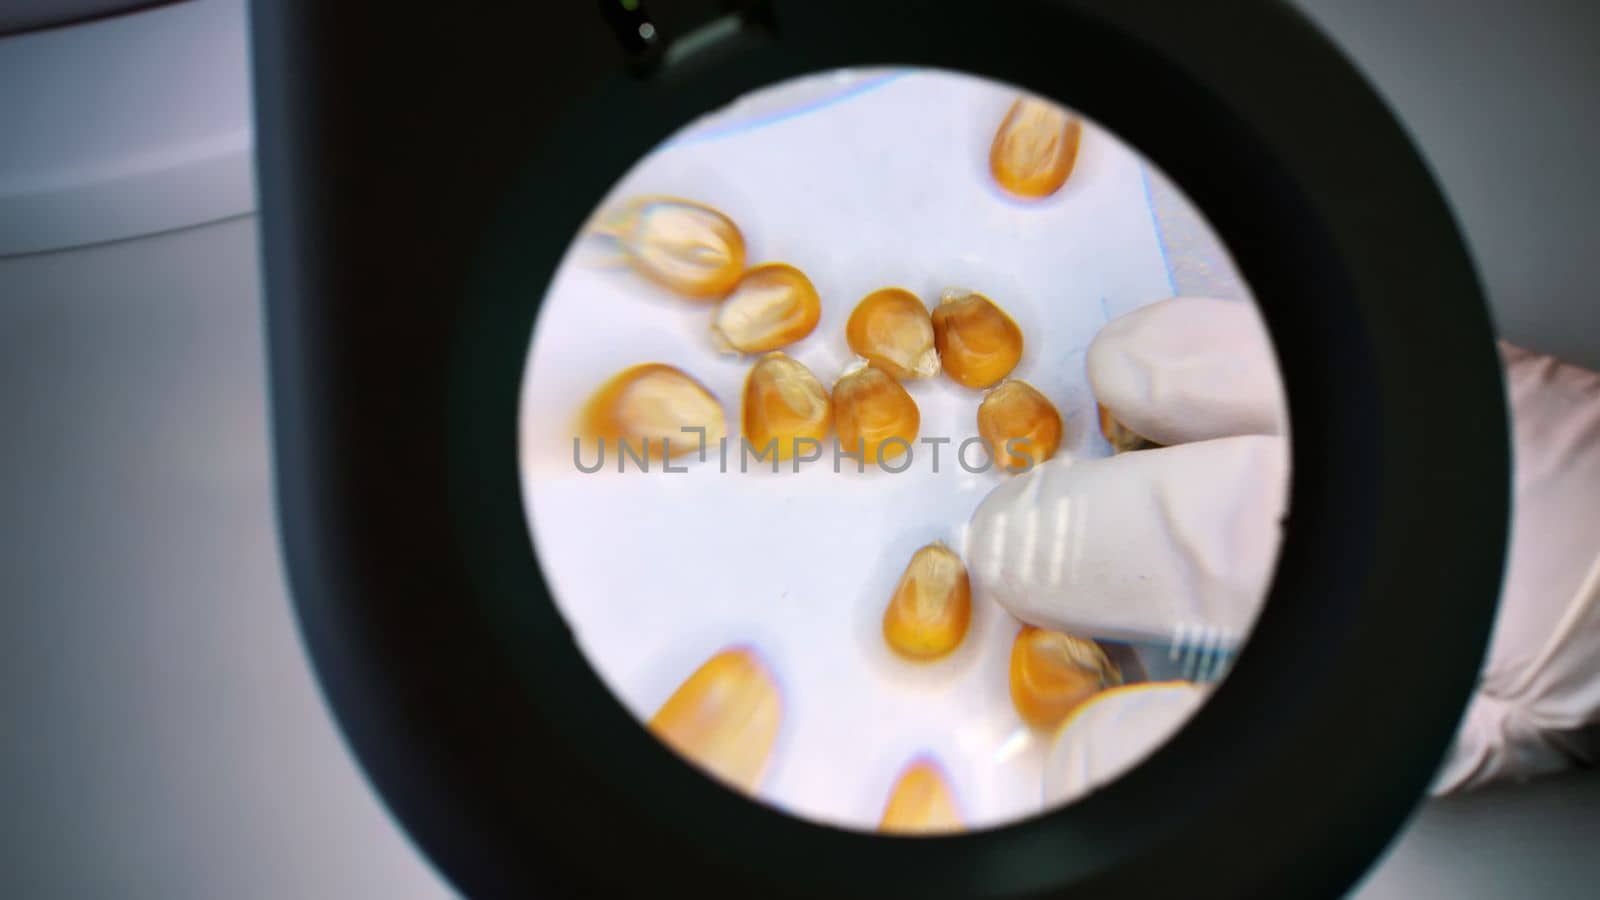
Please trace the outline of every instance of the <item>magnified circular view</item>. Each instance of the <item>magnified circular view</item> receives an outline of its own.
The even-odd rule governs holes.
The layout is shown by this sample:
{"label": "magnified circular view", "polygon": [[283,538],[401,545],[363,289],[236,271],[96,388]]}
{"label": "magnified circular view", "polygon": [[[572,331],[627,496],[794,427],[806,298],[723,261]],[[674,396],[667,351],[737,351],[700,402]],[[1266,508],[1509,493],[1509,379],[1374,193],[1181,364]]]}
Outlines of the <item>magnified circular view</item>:
{"label": "magnified circular view", "polygon": [[1133,149],[1068,109],[997,82],[942,71],[877,69],[828,72],[766,88],[687,126],[627,171],[573,242],[542,303],[525,372],[520,426],[524,497],[538,558],[556,601],[592,666],[643,726],[708,775],[796,817],[857,830],[926,834],[1001,826],[1068,803],[1125,773],[1178,730],[1222,678],[1257,617],[1275,561],[1288,484],[1285,410],[1269,338],[1224,248],[1184,197]]}

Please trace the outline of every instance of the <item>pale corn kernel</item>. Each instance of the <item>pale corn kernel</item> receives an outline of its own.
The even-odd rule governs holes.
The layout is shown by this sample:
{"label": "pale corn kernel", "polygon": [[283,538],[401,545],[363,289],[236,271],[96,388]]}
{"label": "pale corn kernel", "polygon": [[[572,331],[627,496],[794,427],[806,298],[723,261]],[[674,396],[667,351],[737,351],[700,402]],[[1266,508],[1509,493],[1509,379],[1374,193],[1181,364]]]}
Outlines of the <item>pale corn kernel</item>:
{"label": "pale corn kernel", "polygon": [[898,776],[887,801],[879,826],[879,832],[921,834],[960,832],[964,826],[952,788],[938,764],[931,759],[919,758],[908,765]]}
{"label": "pale corn kernel", "polygon": [[914,659],[927,660],[944,656],[958,647],[969,629],[972,611],[970,581],[965,565],[957,554],[941,543],[936,542],[921,548],[913,555],[892,594],[884,614],[883,631],[886,642],[898,653]]}
{"label": "pale corn kernel", "polygon": [[1125,452],[1159,447],[1160,446],[1133,431],[1123,424],[1103,405],[1097,405],[1099,425],[1102,433],[1115,452]]}
{"label": "pale corn kernel", "polygon": [[846,339],[851,350],[894,378],[902,380],[932,377],[940,371],[940,359],[936,350],[933,326],[927,307],[916,295],[899,288],[884,288],[868,294],[857,304],[846,324]]}
{"label": "pale corn kernel", "polygon": [[937,350],[946,374],[957,383],[970,388],[986,388],[999,382],[1015,368],[1023,352],[1023,338],[1020,328],[1002,309],[983,295],[959,290],[946,291],[931,317]]}
{"label": "pale corn kernel", "polygon": [[820,298],[811,282],[799,269],[784,263],[768,262],[749,269],[719,306],[711,326],[713,344],[725,352],[756,353],[779,349],[801,340],[815,329],[821,314]]}
{"label": "pale corn kernel", "polygon": [[1033,97],[1022,97],[1014,102],[998,128],[990,152],[990,170],[997,184],[1009,193],[1022,199],[1040,199],[1058,191],[1072,173],[1077,157],[1083,129],[1082,121],[1055,104]]}
{"label": "pale corn kernel", "polygon": [[777,683],[756,652],[749,647],[733,647],[720,651],[694,672],[650,719],[649,728],[667,745],[716,777],[748,793],[755,793],[765,769],[782,720],[782,703]]}
{"label": "pale corn kernel", "polygon": [[820,442],[827,433],[832,419],[832,406],[828,391],[807,367],[783,353],[775,351],[765,355],[753,365],[746,379],[743,400],[742,419],[744,436],[759,451],[772,444],[779,460],[790,459],[797,455],[801,440]]}
{"label": "pale corn kernel", "polygon": [[1062,420],[1056,408],[1044,395],[1027,383],[1009,379],[987,393],[978,408],[977,421],[979,434],[991,448],[997,465],[1007,472],[1021,472],[1050,459],[1058,449],[1062,435]]}
{"label": "pale corn kernel", "polygon": [[1024,625],[1016,637],[1011,651],[1009,672],[1010,694],[1016,711],[1027,724],[1037,729],[1050,729],[1062,722],[1074,709],[1104,688],[1121,683],[1120,674],[1101,649],[1094,642],[1064,633]]}
{"label": "pale corn kernel", "polygon": [[745,266],[745,241],[735,222],[721,212],[693,201],[669,197],[643,197],[632,200],[594,226],[594,230],[615,240],[636,271],[668,289],[691,298],[712,299],[724,296],[740,278]]}
{"label": "pale corn kernel", "polygon": [[685,372],[664,363],[645,363],[621,371],[596,390],[582,412],[578,427],[581,436],[613,445],[616,453],[624,452],[619,445],[625,442],[633,452],[645,452],[650,459],[681,456],[701,448],[701,434],[683,428],[705,428],[703,439],[708,444],[719,442],[727,433],[723,408],[711,392]]}
{"label": "pale corn kernel", "polygon": [[876,367],[867,366],[845,373],[835,384],[832,394],[833,421],[842,452],[860,455],[862,460],[881,464],[908,452],[920,429],[920,412],[914,400],[896,380]]}

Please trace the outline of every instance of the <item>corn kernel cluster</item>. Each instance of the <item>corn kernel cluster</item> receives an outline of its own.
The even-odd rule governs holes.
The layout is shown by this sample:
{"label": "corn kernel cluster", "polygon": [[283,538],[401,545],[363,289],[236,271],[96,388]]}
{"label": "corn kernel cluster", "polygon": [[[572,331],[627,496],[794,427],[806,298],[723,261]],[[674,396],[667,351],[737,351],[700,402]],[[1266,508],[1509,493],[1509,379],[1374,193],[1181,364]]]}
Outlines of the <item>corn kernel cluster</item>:
{"label": "corn kernel cluster", "polygon": [[[904,384],[944,375],[961,387],[985,391],[977,407],[976,428],[1005,472],[1020,472],[1054,457],[1062,441],[1063,419],[1051,401],[1030,384],[1009,377],[1024,355],[1023,331],[998,303],[976,291],[948,290],[931,310],[921,297],[900,287],[879,287],[860,297],[844,325],[846,343],[861,361],[837,376],[830,391],[813,371],[782,351],[812,334],[822,318],[821,297],[804,271],[775,260],[746,267],[746,243],[738,226],[726,214],[694,201],[667,196],[633,199],[592,229],[614,242],[635,272],[683,298],[713,304],[710,344],[722,353],[758,355],[745,378],[739,426],[757,447],[775,442],[779,459],[790,459],[801,440],[821,442],[833,429],[843,449],[880,464],[908,452],[920,429],[920,410]],[[748,793],[757,792],[782,724],[784,703],[772,671],[755,648],[739,645],[721,649],[691,674],[650,719],[649,728],[666,744],[722,781]],[[664,363],[643,363],[623,370],[595,390],[578,419],[582,435],[643,445],[651,458],[671,458],[692,451],[695,443],[672,444],[685,428],[704,428],[706,442],[722,440],[728,430],[720,401],[690,374]],[[973,606],[967,569],[957,552],[935,540],[914,552],[883,608],[882,635],[892,652],[912,664],[938,661],[959,649],[971,626]],[[1036,729],[1055,729],[1096,692],[1120,683],[1122,676],[1096,643],[1071,635],[1023,625],[1013,641],[1008,690],[1020,722]],[[1045,101],[1025,96],[1011,105],[994,137],[988,161],[994,181],[1011,196],[1035,201],[1057,192],[1073,172],[1083,128],[1078,118]],[[906,763],[890,791],[878,829],[887,833],[936,833],[962,830],[963,822],[954,789],[938,761],[924,754]],[[1117,452],[1151,446],[1100,407],[1101,430]]]}

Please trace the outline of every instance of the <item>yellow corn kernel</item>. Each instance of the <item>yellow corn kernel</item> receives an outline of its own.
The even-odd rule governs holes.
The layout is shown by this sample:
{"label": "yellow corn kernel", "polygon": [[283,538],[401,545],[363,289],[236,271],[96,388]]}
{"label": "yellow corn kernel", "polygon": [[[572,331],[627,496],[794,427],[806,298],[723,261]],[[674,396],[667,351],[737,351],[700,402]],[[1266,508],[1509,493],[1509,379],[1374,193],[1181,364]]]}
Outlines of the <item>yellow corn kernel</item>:
{"label": "yellow corn kernel", "polygon": [[696,671],[666,701],[649,722],[649,728],[668,746],[720,779],[748,793],[754,793],[763,774],[782,719],[782,703],[776,681],[753,648],[733,646],[714,655]]}
{"label": "yellow corn kernel", "polygon": [[892,594],[883,618],[883,632],[886,641],[894,650],[907,657],[924,660],[935,659],[952,651],[961,643],[969,628],[971,616],[971,594],[968,573],[960,557],[942,543],[936,542],[921,548],[913,555]]}
{"label": "yellow corn kernel", "polygon": [[1015,101],[999,126],[990,150],[990,169],[997,184],[1012,195],[1025,199],[1039,199],[1053,194],[1064,184],[1074,168],[1082,135],[1082,121],[1055,104],[1035,98],[1023,97]]}
{"label": "yellow corn kernel", "polygon": [[1056,631],[1045,630],[1025,625],[1015,638],[1010,658],[1009,677],[1011,699],[1020,717],[1030,726],[1041,729],[1050,729],[1062,722],[1074,709],[1104,688],[1121,682],[1120,674],[1101,649],[1094,642]]}
{"label": "yellow corn kernel", "polygon": [[1123,424],[1103,405],[1097,405],[1099,424],[1103,435],[1110,444],[1115,452],[1125,452],[1153,448],[1160,446],[1133,431]]}
{"label": "yellow corn kernel", "polygon": [[1009,379],[987,393],[977,409],[977,424],[979,433],[992,449],[996,464],[1007,472],[1022,472],[1051,458],[1058,449],[1062,435],[1062,421],[1058,411],[1044,395],[1027,383]]}
{"label": "yellow corn kernel", "polygon": [[964,827],[952,788],[937,763],[932,759],[920,758],[910,763],[899,775],[888,799],[879,827],[880,832],[905,833],[946,833],[962,831]]}
{"label": "yellow corn kernel", "polygon": [[679,369],[662,363],[645,363],[628,368],[609,379],[592,396],[580,416],[579,429],[582,436],[613,445],[614,452],[621,453],[620,443],[625,442],[634,452],[645,451],[652,460],[699,451],[701,438],[697,432],[684,432],[683,428],[705,428],[704,441],[709,444],[719,441],[727,434],[723,408],[707,388]]}
{"label": "yellow corn kernel", "polygon": [[724,352],[755,353],[779,349],[802,339],[815,329],[821,314],[820,298],[810,280],[798,269],[785,263],[768,262],[749,269],[719,306],[711,325],[713,343]]}
{"label": "yellow corn kernel", "polygon": [[908,452],[920,429],[920,413],[914,400],[900,384],[887,374],[875,367],[865,366],[843,375],[835,384],[832,394],[832,406],[834,423],[843,453],[861,454],[862,460],[881,464]]}
{"label": "yellow corn kernel", "polygon": [[595,231],[615,240],[634,268],[640,273],[668,289],[691,298],[712,299],[725,295],[739,280],[745,265],[745,240],[735,223],[721,212],[693,201],[669,197],[643,197],[634,199],[593,227]]}
{"label": "yellow corn kernel", "polygon": [[983,295],[964,291],[946,291],[931,317],[937,350],[945,372],[956,382],[969,388],[986,388],[999,382],[1013,370],[1023,353],[1023,337],[1019,327],[1005,312]]}
{"label": "yellow corn kernel", "polygon": [[742,415],[744,436],[759,451],[773,443],[779,460],[794,458],[802,439],[819,442],[827,433],[832,418],[831,401],[827,390],[807,367],[781,352],[775,351],[763,356],[751,369],[746,379]]}
{"label": "yellow corn kernel", "polygon": [[847,322],[846,331],[847,342],[852,351],[895,378],[901,380],[931,377],[939,372],[940,360],[934,346],[934,330],[926,305],[914,294],[899,288],[884,288],[866,295],[856,306]]}

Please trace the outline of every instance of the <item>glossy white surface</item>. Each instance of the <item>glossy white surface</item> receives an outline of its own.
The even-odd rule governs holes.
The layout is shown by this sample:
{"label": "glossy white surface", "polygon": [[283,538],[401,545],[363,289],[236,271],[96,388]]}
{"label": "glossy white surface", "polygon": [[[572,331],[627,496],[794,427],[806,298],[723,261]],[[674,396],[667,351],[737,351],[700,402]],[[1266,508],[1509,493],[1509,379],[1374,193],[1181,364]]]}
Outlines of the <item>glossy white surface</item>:
{"label": "glossy white surface", "polygon": [[4,6],[0,6],[0,34],[51,27],[140,8],[150,5],[151,0],[9,0]]}
{"label": "glossy white surface", "polygon": [[287,898],[438,898],[452,894],[390,818],[349,752],[325,705],[299,638],[279,556],[274,514],[255,222],[243,218],[145,239],[0,261],[0,589],[0,890],[0,897],[36,900],[116,898],[131,900],[283,900]]}
{"label": "glossy white surface", "polygon": [[84,245],[154,233],[235,216],[254,210],[252,131],[244,0],[189,0],[120,16],[0,38],[0,257]]}

